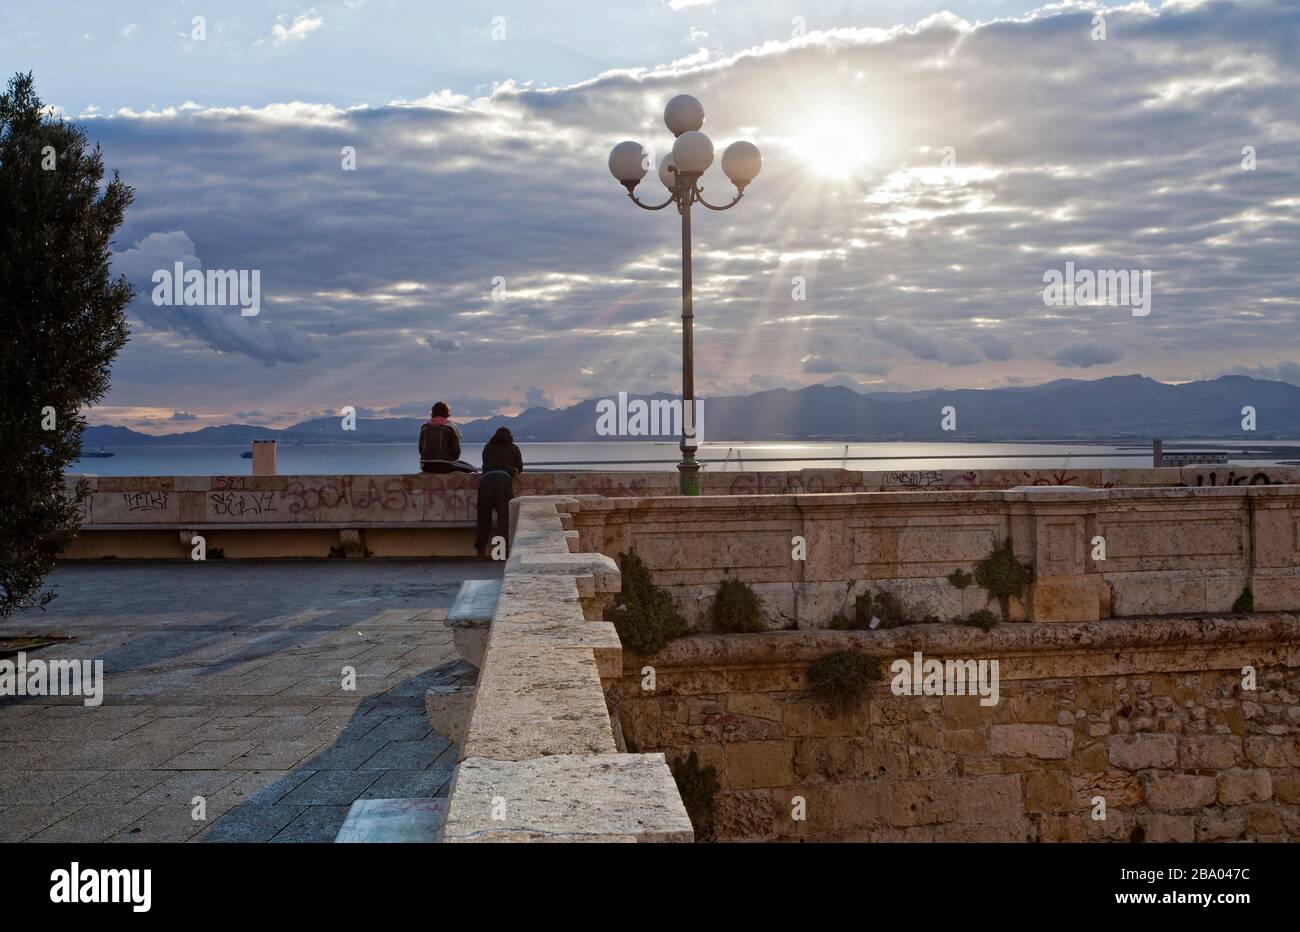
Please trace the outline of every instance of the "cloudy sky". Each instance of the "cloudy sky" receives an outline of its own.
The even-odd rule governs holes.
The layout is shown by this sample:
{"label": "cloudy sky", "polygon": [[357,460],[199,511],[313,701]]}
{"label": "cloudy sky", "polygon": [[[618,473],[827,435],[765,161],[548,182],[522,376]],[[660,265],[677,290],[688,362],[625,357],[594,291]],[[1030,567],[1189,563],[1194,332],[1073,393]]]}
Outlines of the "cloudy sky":
{"label": "cloudy sky", "polygon": [[[749,137],[764,151],[764,170],[732,212],[694,212],[697,389],[703,397],[825,382],[867,390],[997,386],[1138,372],[1169,382],[1239,372],[1300,382],[1300,3],[1289,1],[1036,6],[1015,0],[515,2],[60,3],[13,0],[0,7],[0,63],[33,72],[43,99],[83,125],[137,196],[116,239],[116,268],[137,283],[130,342],[115,364],[112,394],[91,419],[164,432],[229,421],[280,425],[352,404],[362,411],[417,415],[441,397],[467,417],[611,394],[680,388],[680,223],[675,213],[638,211],[605,168],[609,147],[627,138],[667,152],[662,105],[677,92],[700,97],[715,145]],[[260,270],[263,305],[255,318],[231,308],[154,306],[150,276],[180,260],[189,268]],[[1150,270],[1153,292],[1148,316],[1114,305],[1045,306],[1044,272],[1078,268]],[[706,196],[723,201],[732,189],[716,164],[703,179]],[[652,173],[638,192],[651,201],[664,192]],[[344,170],[344,147],[355,150],[355,171]]]}

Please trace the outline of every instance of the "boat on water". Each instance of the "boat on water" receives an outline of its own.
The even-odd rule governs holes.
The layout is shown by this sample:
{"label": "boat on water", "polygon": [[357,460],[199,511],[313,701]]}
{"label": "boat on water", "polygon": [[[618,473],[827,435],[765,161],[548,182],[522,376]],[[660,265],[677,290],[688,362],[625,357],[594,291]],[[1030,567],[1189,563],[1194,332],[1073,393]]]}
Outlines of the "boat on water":
{"label": "boat on water", "polygon": [[248,459],[252,459],[254,454],[250,451],[245,451],[240,454],[241,458]]}
{"label": "boat on water", "polygon": [[108,458],[117,455],[113,452],[108,452],[101,446],[98,450],[90,451],[83,451],[79,454],[81,458]]}

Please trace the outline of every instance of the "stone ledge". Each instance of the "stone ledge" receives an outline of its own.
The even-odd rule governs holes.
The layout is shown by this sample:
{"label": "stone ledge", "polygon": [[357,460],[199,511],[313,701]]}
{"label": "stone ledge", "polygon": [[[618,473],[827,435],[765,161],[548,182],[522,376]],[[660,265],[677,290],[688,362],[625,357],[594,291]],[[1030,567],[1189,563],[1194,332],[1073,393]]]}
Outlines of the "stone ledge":
{"label": "stone ledge", "polygon": [[1266,646],[1300,641],[1300,616],[1288,612],[1225,617],[1177,618],[1123,618],[1084,623],[1004,623],[989,631],[950,624],[918,625],[880,631],[842,631],[820,630],[778,631],[749,634],[699,634],[678,638],[650,657],[625,651],[624,671],[635,671],[648,662],[657,668],[808,663],[836,650],[856,650],[882,657],[908,656],[915,651],[936,656],[979,656],[1071,651],[1081,652],[1171,648],[1242,647],[1251,643]]}
{"label": "stone ledge", "polygon": [[614,753],[616,749],[601,684],[599,668],[591,650],[507,646],[497,642],[494,628],[481,671],[461,758],[482,757],[498,760],[518,760],[549,755]]}
{"label": "stone ledge", "polygon": [[504,761],[469,758],[461,763],[453,779],[442,837],[444,842],[551,841],[581,841],[692,842],[692,827],[663,754],[555,755],[522,761]]}

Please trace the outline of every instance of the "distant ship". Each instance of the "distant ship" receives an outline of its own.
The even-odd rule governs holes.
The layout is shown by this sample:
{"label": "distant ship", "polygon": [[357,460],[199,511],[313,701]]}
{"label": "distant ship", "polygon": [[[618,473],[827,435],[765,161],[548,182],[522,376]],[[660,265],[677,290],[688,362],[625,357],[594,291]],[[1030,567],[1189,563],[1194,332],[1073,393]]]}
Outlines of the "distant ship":
{"label": "distant ship", "polygon": [[240,454],[241,458],[248,459],[252,459],[254,454],[250,451],[245,451]]}
{"label": "distant ship", "polygon": [[80,455],[83,458],[106,458],[115,456],[116,454],[112,452],[108,452],[101,446],[98,450],[92,451],[82,451]]}

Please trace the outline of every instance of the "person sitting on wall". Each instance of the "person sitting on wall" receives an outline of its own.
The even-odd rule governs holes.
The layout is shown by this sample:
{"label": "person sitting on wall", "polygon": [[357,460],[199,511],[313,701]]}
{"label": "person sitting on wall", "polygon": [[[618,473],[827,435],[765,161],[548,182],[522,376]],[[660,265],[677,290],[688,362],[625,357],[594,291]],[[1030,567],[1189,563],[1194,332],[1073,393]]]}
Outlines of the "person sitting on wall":
{"label": "person sitting on wall", "polygon": [[483,473],[479,483],[475,548],[480,558],[485,558],[493,528],[493,511],[496,515],[495,534],[505,541],[509,541],[509,504],[513,496],[513,477],[523,470],[522,455],[509,430],[501,426],[484,447],[482,455]]}
{"label": "person sitting on wall", "polygon": [[440,401],[432,406],[430,419],[421,426],[418,445],[422,471],[431,473],[474,472],[473,466],[460,460],[461,452],[461,434],[458,426],[450,420],[450,408],[446,402]]}

